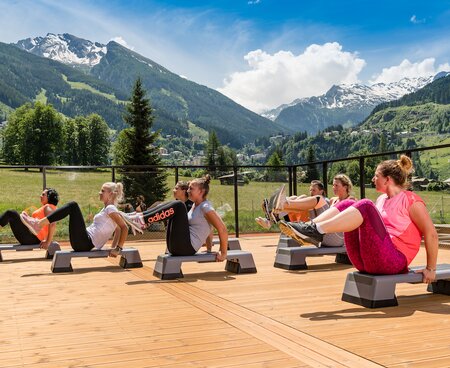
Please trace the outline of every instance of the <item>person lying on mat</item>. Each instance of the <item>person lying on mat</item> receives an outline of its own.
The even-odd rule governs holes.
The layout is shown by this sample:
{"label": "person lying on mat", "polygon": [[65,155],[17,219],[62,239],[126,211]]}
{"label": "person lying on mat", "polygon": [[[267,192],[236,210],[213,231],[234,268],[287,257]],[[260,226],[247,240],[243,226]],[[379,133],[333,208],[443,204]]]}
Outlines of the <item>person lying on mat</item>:
{"label": "person lying on mat", "polygon": [[[20,215],[16,210],[8,210],[0,215],[0,227],[4,227],[9,224],[14,236],[21,245],[29,245],[40,244],[41,249],[48,249],[49,246],[53,239],[56,224],[44,226],[37,234],[33,233],[21,222]],[[56,190],[51,188],[47,188],[42,191],[40,197],[41,207],[34,211],[31,216],[32,218],[41,219],[48,215],[55,210],[59,200],[59,196]],[[24,210],[23,212],[24,216],[29,216]]]}
{"label": "person lying on mat", "polygon": [[75,251],[89,251],[94,248],[99,249],[103,247],[114,233],[114,237],[112,243],[113,250],[111,256],[117,256],[122,249],[127,236],[128,228],[117,208],[117,204],[123,197],[123,187],[122,183],[107,182],[103,184],[99,193],[99,199],[104,205],[100,212],[95,215],[92,224],[86,228],[85,223],[80,207],[76,202],[72,201],[57,209],[47,216],[39,220],[22,214],[20,216],[23,223],[32,233],[37,234],[43,227],[61,220],[66,217],[69,217],[69,230],[70,244]]}
{"label": "person lying on mat", "polygon": [[220,249],[216,256],[216,261],[225,261],[227,256],[228,236],[227,229],[221,218],[207,199],[209,191],[209,184],[211,179],[209,175],[206,175],[202,178],[191,180],[187,193],[193,204],[191,209],[188,213],[184,202],[180,200],[169,201],[156,206],[142,213],[137,213],[133,215],[126,214],[122,215],[130,226],[134,226],[137,230],[141,230],[153,222],[168,220],[166,228],[167,233],[166,238],[167,248],[170,253],[175,256],[186,256],[195,254],[207,240],[211,232],[211,226],[217,230],[220,241]]}

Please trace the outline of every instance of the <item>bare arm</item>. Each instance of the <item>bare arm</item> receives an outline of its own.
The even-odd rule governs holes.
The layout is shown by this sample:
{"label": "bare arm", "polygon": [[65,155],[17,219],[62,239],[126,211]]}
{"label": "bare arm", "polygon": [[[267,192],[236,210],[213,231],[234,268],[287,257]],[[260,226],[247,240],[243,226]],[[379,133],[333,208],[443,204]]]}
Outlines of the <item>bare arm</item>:
{"label": "bare arm", "polygon": [[211,228],[211,231],[207,238],[205,242],[206,247],[208,252],[210,252],[212,248],[213,235],[213,231]]}
{"label": "bare arm", "polygon": [[[127,237],[128,233],[128,228],[125,222],[122,218],[119,213],[112,212],[114,213],[109,214],[110,218],[115,222],[116,226],[112,243],[112,247],[114,248],[118,247],[119,248],[123,248],[123,246]],[[115,257],[118,254],[112,253],[110,254]]]}
{"label": "bare arm", "polygon": [[220,241],[220,252],[216,256],[216,260],[220,262],[225,260],[227,256],[228,240],[228,234],[226,226],[216,211],[210,211],[204,215],[206,219],[217,231]]}
{"label": "bare arm", "polygon": [[409,213],[412,220],[423,235],[426,250],[427,264],[425,269],[417,271],[423,274],[423,282],[428,283],[433,282],[435,278],[435,272],[437,263],[438,247],[438,236],[434,225],[423,202],[415,202],[410,208]]}
{"label": "bare arm", "polygon": [[[52,241],[56,228],[56,222],[52,223],[51,223],[47,226],[49,227],[48,232],[47,239],[43,240],[40,244],[40,247],[44,249],[48,249],[49,246]],[[49,205],[45,205],[44,209],[44,213],[46,217],[53,212],[53,210]]]}

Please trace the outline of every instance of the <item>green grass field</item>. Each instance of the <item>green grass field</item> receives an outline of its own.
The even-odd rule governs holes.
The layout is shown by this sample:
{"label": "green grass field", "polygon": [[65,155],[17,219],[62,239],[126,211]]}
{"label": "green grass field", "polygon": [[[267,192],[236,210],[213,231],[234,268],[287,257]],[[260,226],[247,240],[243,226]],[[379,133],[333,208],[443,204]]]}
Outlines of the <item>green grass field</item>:
{"label": "green grass field", "polygon": [[[48,170],[46,174],[47,186],[57,189],[60,194],[60,205],[72,200],[78,201],[88,223],[93,215],[101,209],[102,204],[98,199],[98,193],[102,183],[111,180],[111,171],[72,171]],[[39,198],[43,184],[43,174],[37,170],[22,170],[0,169],[0,185],[3,189],[0,193],[0,212],[10,209],[14,209],[20,212],[25,209],[32,211],[32,207],[40,207]],[[247,185],[238,187],[239,224],[241,233],[248,232],[260,232],[265,231],[255,223],[254,218],[263,215],[260,206],[262,199],[269,196],[282,183],[272,183],[252,182]],[[220,185],[219,180],[213,180],[209,197],[216,209],[224,213],[224,219],[230,232],[235,232],[234,199],[233,185]],[[421,196],[425,201],[435,223],[450,223],[450,193],[440,192],[419,192]],[[67,240],[68,236],[68,223],[66,219],[58,225],[56,239]],[[0,242],[4,243],[12,239],[12,234],[9,227],[0,230]],[[297,194],[307,194],[309,185],[305,184],[298,184]],[[374,189],[368,188],[365,196],[373,200],[378,196]],[[174,175],[167,178],[169,188],[174,187]],[[359,197],[359,189],[357,186],[353,192]],[[167,194],[167,199],[173,198],[170,190]],[[180,178],[180,180],[189,180],[189,178]],[[275,227],[272,231],[278,231]]]}
{"label": "green grass field", "polygon": [[105,93],[100,91],[85,83],[81,82],[77,82],[69,81],[67,78],[67,76],[63,75],[63,78],[71,87],[73,89],[87,90],[91,92],[102,96],[109,99],[114,102],[116,103],[123,102],[127,102],[125,101],[120,101],[112,94]]}

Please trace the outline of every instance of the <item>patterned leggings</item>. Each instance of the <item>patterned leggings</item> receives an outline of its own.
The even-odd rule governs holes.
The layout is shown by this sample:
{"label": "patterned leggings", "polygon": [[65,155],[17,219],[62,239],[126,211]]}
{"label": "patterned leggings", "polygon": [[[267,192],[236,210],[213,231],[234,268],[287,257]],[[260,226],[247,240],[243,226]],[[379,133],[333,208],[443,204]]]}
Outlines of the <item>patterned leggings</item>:
{"label": "patterned leggings", "polygon": [[353,264],[359,271],[374,274],[395,274],[408,272],[407,261],[405,255],[396,249],[384,224],[380,214],[373,202],[367,199],[364,199],[356,202],[347,200],[340,202],[335,206],[340,212],[351,206],[355,207],[361,214],[363,218],[363,222],[360,227],[352,231],[344,233],[344,238],[348,256]]}

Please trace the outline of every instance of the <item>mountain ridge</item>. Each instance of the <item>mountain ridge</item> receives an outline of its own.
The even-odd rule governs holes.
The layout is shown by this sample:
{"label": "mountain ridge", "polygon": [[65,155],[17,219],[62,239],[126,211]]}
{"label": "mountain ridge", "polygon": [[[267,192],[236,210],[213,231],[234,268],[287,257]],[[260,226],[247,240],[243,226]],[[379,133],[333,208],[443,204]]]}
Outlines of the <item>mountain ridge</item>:
{"label": "mountain ridge", "polygon": [[406,94],[414,92],[433,81],[434,77],[432,76],[426,78],[422,77],[416,78],[404,78],[397,82],[391,83],[378,83],[370,86],[362,84],[350,84],[334,85],[323,95],[297,99],[290,103],[278,107],[263,114],[266,117],[284,126],[314,134],[332,125],[337,125],[352,126],[364,120],[377,105],[389,101],[395,100]]}
{"label": "mountain ridge", "polygon": [[[188,136],[188,123],[192,123],[207,131],[215,130],[221,142],[235,147],[239,147],[259,137],[272,135],[289,130],[243,107],[217,91],[188,80],[171,71],[159,64],[125,47],[114,41],[110,41],[107,45],[97,44],[90,41],[81,39],[66,33],[61,35],[48,34],[45,38],[39,38],[20,40],[13,46],[21,49],[26,48],[28,53],[37,53],[48,58],[54,58],[66,61],[65,65],[80,66],[87,77],[95,79],[104,84],[109,86],[119,100],[127,99],[135,80],[140,77],[150,99],[156,114],[155,129],[161,129],[164,134],[177,134]],[[93,56],[88,53],[95,47],[102,50],[106,47],[106,52]],[[64,107],[65,103],[62,99],[58,101],[52,100],[59,105],[58,109]],[[89,58],[95,59],[95,63],[89,63]],[[77,74],[78,79],[82,78]],[[53,41],[53,50],[51,46]]]}

